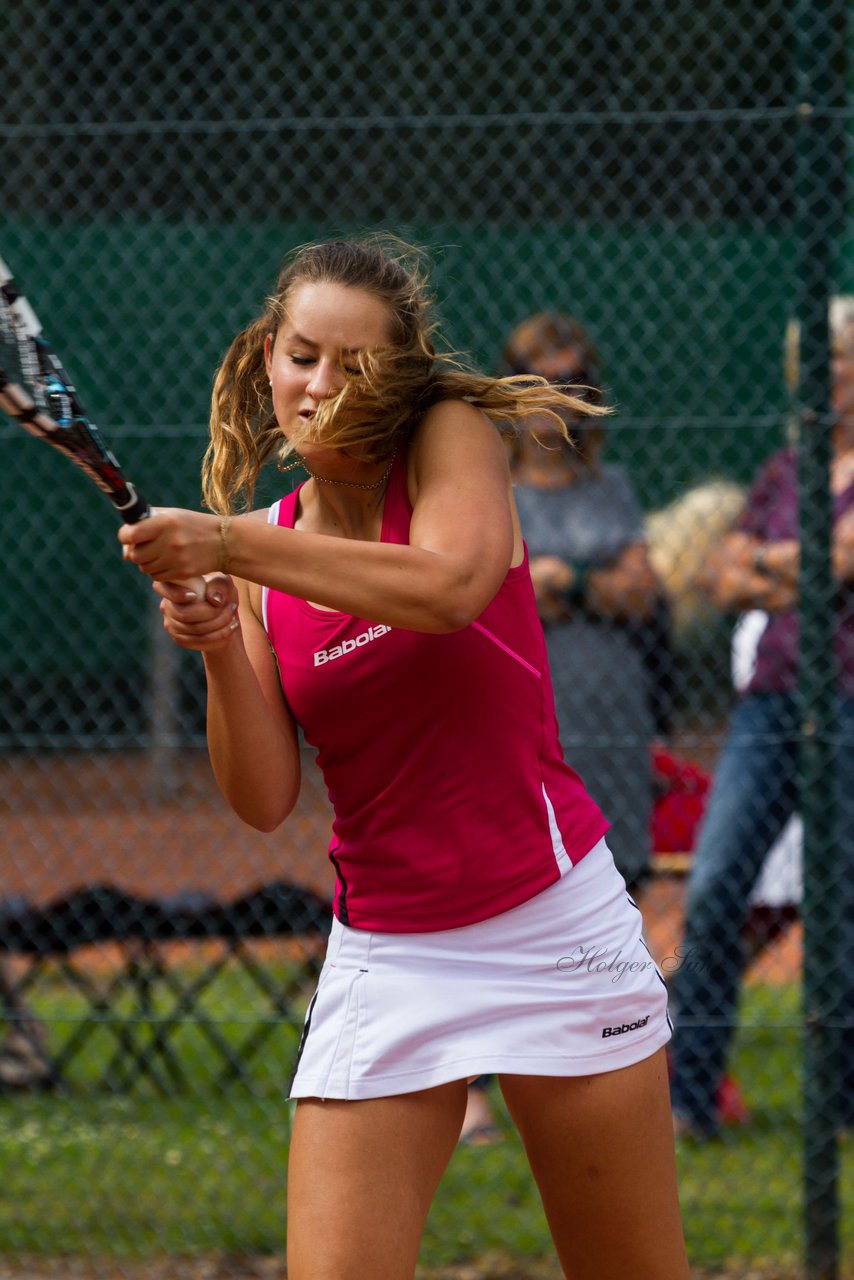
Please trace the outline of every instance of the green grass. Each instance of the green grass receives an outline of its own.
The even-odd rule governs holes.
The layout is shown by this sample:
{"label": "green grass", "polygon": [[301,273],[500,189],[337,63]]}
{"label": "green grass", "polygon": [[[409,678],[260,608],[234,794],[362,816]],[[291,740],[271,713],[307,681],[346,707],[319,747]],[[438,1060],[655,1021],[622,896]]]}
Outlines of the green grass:
{"label": "green grass", "polygon": [[[101,1028],[75,1063],[73,1093],[0,1099],[0,1239],[5,1257],[56,1254],[129,1258],[228,1252],[282,1252],[289,1108],[285,1099],[297,1034],[297,1027],[277,1027],[251,1066],[251,1084],[214,1089],[218,1065],[205,1038],[190,1026],[178,1029],[172,1043],[195,1092],[184,1096],[158,1097],[147,1086],[125,1095],[94,1095],[92,1088],[114,1043]],[[681,1195],[690,1255],[697,1271],[774,1264],[798,1273],[802,1249],[802,1143],[799,1094],[800,1044],[797,991],[774,987],[748,991],[734,1065],[754,1116],[750,1128],[728,1130],[720,1142],[679,1145]],[[422,1251],[424,1266],[448,1266],[491,1252],[531,1259],[550,1254],[544,1218],[517,1138],[509,1131],[507,1141],[491,1148],[459,1148],[443,1182],[430,1217]],[[217,1019],[219,1033],[238,1045],[266,1006],[236,974],[225,974],[203,999],[206,1014]],[[55,1016],[54,1036],[64,1038],[83,1009],[72,1010],[68,995],[47,995],[39,1000],[40,1013]],[[844,1221],[854,1222],[854,1156],[850,1144],[843,1153]],[[846,1265],[854,1271],[854,1243],[846,1239]]]}

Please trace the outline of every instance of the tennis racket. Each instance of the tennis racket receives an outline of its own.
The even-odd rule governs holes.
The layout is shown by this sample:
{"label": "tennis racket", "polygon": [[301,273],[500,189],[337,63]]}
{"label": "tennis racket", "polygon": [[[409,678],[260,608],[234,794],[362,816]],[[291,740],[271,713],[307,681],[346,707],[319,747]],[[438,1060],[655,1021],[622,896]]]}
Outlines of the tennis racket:
{"label": "tennis racket", "polygon": [[[17,286],[6,263],[0,257],[0,407],[27,431],[69,457],[108,498],[125,523],[134,524],[151,515],[151,506],[127,478],[86,412],[70,379],[56,353],[45,337],[35,311]],[[204,596],[203,579],[183,584]]]}

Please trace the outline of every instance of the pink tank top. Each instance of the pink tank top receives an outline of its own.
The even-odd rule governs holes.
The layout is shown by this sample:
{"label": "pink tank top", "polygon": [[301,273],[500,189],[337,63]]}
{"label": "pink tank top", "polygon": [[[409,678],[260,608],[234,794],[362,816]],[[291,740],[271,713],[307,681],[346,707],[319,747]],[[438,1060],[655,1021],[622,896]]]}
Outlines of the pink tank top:
{"label": "pink tank top", "polygon": [[[510,570],[494,599],[477,619],[459,632],[437,635],[395,628],[320,608],[270,588],[263,591],[264,622],[278,662],[284,694],[309,744],[315,747],[335,815],[329,857],[336,871],[334,910],[341,922],[356,928],[386,932],[429,932],[475,923],[515,907],[551,885],[596,844],[610,826],[562,755],[543,633],[530,580],[526,550],[524,563]],[[407,494],[406,452],[400,449],[385,497],[381,539],[385,542],[407,544],[412,511]],[[271,507],[269,522],[293,528],[299,499],[299,489]]]}

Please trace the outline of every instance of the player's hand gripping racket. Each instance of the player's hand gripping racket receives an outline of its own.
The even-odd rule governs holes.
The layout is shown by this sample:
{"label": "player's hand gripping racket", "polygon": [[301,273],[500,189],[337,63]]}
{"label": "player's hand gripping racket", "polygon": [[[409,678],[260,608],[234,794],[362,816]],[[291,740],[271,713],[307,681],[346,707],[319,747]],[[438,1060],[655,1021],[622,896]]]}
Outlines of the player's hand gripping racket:
{"label": "player's hand gripping racket", "polygon": [[[94,423],[89,419],[73,385],[56,353],[43,335],[41,325],[31,305],[18,288],[6,263],[0,257],[0,407],[27,431],[68,456],[107,496],[125,523],[134,524],[152,514],[149,504],[124,475],[115,457],[107,447]],[[199,579],[182,584],[203,598],[206,584]]]}

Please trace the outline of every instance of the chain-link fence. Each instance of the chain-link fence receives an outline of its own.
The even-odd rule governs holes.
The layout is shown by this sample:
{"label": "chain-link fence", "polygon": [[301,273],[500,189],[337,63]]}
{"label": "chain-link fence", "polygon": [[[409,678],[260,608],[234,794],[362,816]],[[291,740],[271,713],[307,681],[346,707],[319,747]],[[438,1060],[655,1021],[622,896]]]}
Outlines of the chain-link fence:
{"label": "chain-link fence", "polygon": [[[577,317],[597,348],[600,380],[617,411],[568,504],[594,494],[574,556],[585,561],[589,592],[551,648],[565,747],[614,819],[616,852],[638,887],[650,945],[675,986],[674,1091],[685,1133],[678,1150],[686,1230],[697,1273],[832,1276],[854,1258],[843,1224],[854,1068],[851,1058],[854,623],[853,322],[842,307],[828,366],[827,298],[854,292],[847,172],[851,113],[845,0],[621,0],[583,5],[350,1],[317,7],[156,0],[32,6],[9,0],[1,14],[4,95],[0,109],[1,251],[32,298],[90,409],[133,479],[158,504],[197,505],[211,373],[227,344],[272,287],[280,259],[295,244],[353,230],[387,227],[429,248],[448,341],[488,371],[501,369],[509,336],[527,316],[556,311]],[[253,1275],[282,1274],[288,1078],[328,923],[327,805],[309,759],[298,813],[274,836],[251,832],[219,800],[205,755],[201,665],[165,642],[147,586],[121,563],[109,508],[74,470],[8,423],[1,427],[3,588],[0,942],[8,1033],[0,1058],[0,1271],[5,1274],[161,1275]],[[499,1143],[460,1147],[439,1194],[421,1254],[432,1274],[480,1261],[471,1275],[556,1275],[537,1198],[495,1092]],[[595,607],[627,548],[643,548],[658,581],[652,602]],[[795,665],[799,627],[810,661]],[[274,471],[258,502],[282,486]]]}

